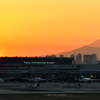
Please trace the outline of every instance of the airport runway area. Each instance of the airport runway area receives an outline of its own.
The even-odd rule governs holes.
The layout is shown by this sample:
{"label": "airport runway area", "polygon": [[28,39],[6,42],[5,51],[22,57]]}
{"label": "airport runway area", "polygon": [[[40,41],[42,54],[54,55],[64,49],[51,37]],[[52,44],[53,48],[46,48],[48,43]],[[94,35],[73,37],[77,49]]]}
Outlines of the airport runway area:
{"label": "airport runway area", "polygon": [[34,83],[32,83],[18,82],[19,83],[11,82],[5,83],[7,82],[3,83],[0,83],[0,100],[5,100],[3,99],[8,100],[8,99],[10,100],[14,99],[23,100],[42,100],[40,99],[49,100],[67,100],[65,99],[70,100],[100,100],[100,84],[99,82],[95,83],[81,83],[80,82],[81,86],[80,88],[77,84],[79,83],[74,84],[76,83],[67,83],[53,82],[41,83],[40,86],[41,87],[35,88]]}
{"label": "airport runway area", "polygon": [[100,84],[99,82],[93,83],[80,83],[81,87],[78,86],[80,85],[76,85],[79,83],[74,84],[76,83],[68,83],[64,82],[66,83],[54,82],[40,83],[40,87],[36,88],[35,89],[34,83],[24,83],[26,82],[19,83],[10,82],[6,83],[0,83],[0,94],[7,94],[14,93],[12,94],[17,93],[36,93],[34,94],[39,93],[100,93]]}

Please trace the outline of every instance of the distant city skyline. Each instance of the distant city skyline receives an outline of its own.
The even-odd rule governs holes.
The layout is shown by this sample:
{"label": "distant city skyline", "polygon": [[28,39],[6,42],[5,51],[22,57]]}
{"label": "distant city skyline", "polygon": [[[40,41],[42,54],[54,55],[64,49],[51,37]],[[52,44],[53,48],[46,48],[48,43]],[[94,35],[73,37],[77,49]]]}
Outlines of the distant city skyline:
{"label": "distant city skyline", "polygon": [[0,3],[0,52],[0,56],[38,56],[56,54],[63,52],[69,51],[85,46],[83,45],[88,45],[97,40],[100,39],[100,27],[99,29],[100,23],[100,0],[1,0]]}
{"label": "distant city skyline", "polygon": [[[97,54],[93,53],[94,54],[87,54],[81,55],[83,54],[79,53],[75,56],[75,55],[71,54],[72,59],[73,58],[74,58],[74,64],[98,64],[99,61],[97,57]],[[72,55],[74,56],[72,58]]]}

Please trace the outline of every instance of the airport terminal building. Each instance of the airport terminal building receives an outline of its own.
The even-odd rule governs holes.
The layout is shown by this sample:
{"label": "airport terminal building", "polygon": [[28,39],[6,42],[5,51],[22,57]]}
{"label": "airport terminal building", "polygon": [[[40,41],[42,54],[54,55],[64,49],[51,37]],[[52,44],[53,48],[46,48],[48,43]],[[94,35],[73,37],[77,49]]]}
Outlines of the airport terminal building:
{"label": "airport terminal building", "polygon": [[[23,73],[24,76],[24,74],[29,73],[37,73],[35,74],[39,73],[37,74],[46,73],[56,73],[57,71],[57,67],[55,69],[55,66],[58,66],[62,67],[63,70],[63,66],[70,65],[72,65],[73,58],[68,58],[64,57],[66,58],[51,57],[50,58],[48,57],[0,57],[0,73],[2,77],[6,77],[7,76],[12,77],[14,76],[15,78],[16,75],[20,77]],[[5,76],[3,75],[7,75]]]}
{"label": "airport terminal building", "polygon": [[0,57],[0,76],[3,77],[29,77],[40,76],[42,73],[42,76],[46,78],[51,77],[60,77],[62,80],[62,78],[75,77],[81,77],[79,76],[85,75],[87,78],[92,72],[92,76],[93,74],[95,78],[100,78],[100,65],[95,65],[97,64],[91,65],[86,65],[82,64],[84,65],[79,64],[81,65],[76,64],[78,65],[72,63],[74,59],[75,58],[68,58],[64,57],[66,58],[55,57],[51,58],[50,56],[50,58],[46,57]]}
{"label": "airport terminal building", "polygon": [[52,57],[54,58],[50,57],[51,58],[47,57],[0,57],[0,64],[34,64],[32,65],[37,64],[72,64],[72,62],[73,58],[65,58],[67,57],[63,58],[54,57],[56,58]]}

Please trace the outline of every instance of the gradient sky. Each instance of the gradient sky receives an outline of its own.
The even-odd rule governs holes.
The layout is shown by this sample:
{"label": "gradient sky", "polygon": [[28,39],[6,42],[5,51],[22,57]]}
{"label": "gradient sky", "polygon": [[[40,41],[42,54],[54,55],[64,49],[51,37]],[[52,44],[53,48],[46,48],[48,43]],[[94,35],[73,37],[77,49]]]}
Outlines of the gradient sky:
{"label": "gradient sky", "polygon": [[76,48],[83,47],[81,46],[87,45],[99,39],[100,39],[100,0],[0,0],[0,54],[3,56],[37,56],[53,54],[72,50]]}

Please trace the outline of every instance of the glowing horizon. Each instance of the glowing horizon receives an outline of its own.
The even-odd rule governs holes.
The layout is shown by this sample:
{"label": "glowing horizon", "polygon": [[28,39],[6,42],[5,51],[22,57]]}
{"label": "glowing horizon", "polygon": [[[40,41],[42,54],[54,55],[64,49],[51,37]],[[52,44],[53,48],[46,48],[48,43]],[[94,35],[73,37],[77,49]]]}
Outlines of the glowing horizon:
{"label": "glowing horizon", "polygon": [[55,54],[62,52],[69,51],[89,44],[99,39],[100,39],[100,28],[99,30],[100,22],[100,0],[72,0],[22,0],[4,0],[0,1],[0,15],[1,13],[0,20],[0,52],[1,56],[37,56]]}

